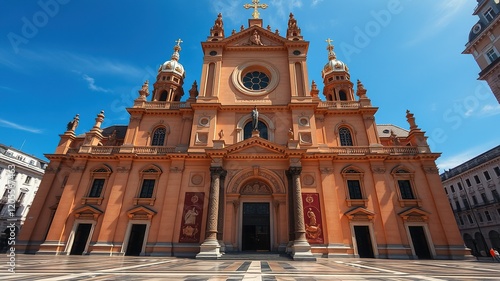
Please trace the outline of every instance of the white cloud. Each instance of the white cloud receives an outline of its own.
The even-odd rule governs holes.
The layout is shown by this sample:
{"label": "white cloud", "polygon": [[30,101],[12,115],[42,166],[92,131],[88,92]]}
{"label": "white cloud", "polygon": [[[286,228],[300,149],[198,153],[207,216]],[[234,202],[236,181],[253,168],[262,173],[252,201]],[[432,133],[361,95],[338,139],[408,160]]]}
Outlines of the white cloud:
{"label": "white cloud", "polygon": [[433,36],[449,25],[452,21],[457,20],[460,15],[459,11],[460,12],[467,2],[466,0],[450,0],[446,1],[437,1],[434,3],[435,7],[429,7],[428,11],[434,11],[434,13],[429,13],[429,17],[426,19],[422,19],[421,29],[414,32],[417,34],[415,35],[413,40],[408,43],[410,45],[416,44]]}
{"label": "white cloud", "polygon": [[42,133],[42,130],[28,127],[18,124],[11,122],[6,120],[0,119],[0,126],[14,129],[19,130],[25,131],[38,134]]}
{"label": "white cloud", "polygon": [[493,105],[489,104],[483,106],[480,111],[479,114],[481,116],[491,116],[500,114],[500,104]]}
{"label": "white cloud", "polygon": [[439,158],[436,162],[440,172],[444,172],[445,170],[449,170],[456,167],[477,156],[489,150],[499,144],[485,143],[468,149],[457,154],[446,157]]}
{"label": "white cloud", "polygon": [[92,91],[103,92],[110,92],[110,90],[100,87],[95,84],[95,79],[85,74],[83,74],[82,77],[88,84],[88,88],[92,90]]}
{"label": "white cloud", "polygon": [[324,0],[313,0],[311,4],[313,5],[311,6],[315,6],[322,2]]}

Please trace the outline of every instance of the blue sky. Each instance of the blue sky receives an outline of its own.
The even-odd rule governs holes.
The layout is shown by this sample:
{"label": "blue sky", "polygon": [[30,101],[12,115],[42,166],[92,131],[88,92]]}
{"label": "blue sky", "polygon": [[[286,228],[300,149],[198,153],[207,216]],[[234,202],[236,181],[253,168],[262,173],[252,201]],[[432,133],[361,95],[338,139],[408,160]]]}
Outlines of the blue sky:
{"label": "blue sky", "polygon": [[[68,122],[78,113],[80,117],[79,134],[91,129],[97,114],[103,109],[106,116],[103,127],[118,124],[127,124],[129,115],[124,109],[131,106],[144,80],[154,81],[157,67],[170,58],[177,38],[183,39],[180,61],[186,68],[185,91],[189,90],[192,83],[200,80],[202,59],[201,42],[206,39],[218,13],[222,12],[226,36],[242,25],[247,26],[252,12],[242,7],[251,0],[192,1],[128,0],[51,0],[29,1],[0,0],[0,105],[0,142],[44,159],[43,154],[53,153]],[[260,0],[270,6],[259,12],[265,24],[285,35],[289,12],[294,14],[305,40],[310,42],[308,61],[309,80],[315,80],[322,91],[321,69],[327,61],[326,38],[332,38],[338,58],[348,64],[353,82],[360,79],[368,90],[368,96],[379,109],[375,119],[378,124],[393,124],[408,129],[405,113],[408,108],[415,115],[417,124],[425,131],[432,150],[443,154],[437,162],[440,169],[449,169],[499,144],[500,107],[485,82],[477,80],[479,69],[472,56],[462,54],[470,29],[478,19],[472,13],[477,1],[457,0],[442,1],[428,0],[384,0],[376,1],[356,0],[344,1],[322,0]]]}

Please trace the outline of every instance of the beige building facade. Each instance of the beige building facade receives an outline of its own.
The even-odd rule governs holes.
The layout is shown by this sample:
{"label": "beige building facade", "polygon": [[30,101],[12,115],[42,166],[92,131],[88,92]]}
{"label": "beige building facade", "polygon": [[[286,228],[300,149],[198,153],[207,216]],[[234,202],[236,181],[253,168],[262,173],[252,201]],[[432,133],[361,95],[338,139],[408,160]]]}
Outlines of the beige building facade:
{"label": "beige building facade", "polygon": [[500,145],[479,155],[464,163],[441,174],[441,178],[449,201],[453,209],[457,223],[463,238],[468,248],[470,248],[475,256],[489,256],[489,249],[492,247],[500,250]]}
{"label": "beige building facade", "polygon": [[47,155],[50,162],[30,214],[34,218],[25,224],[18,243],[21,250],[29,253],[74,254],[190,256],[202,259],[217,259],[230,252],[286,252],[296,260],[313,260],[317,257],[344,257],[461,259],[468,255],[443,189],[435,162],[439,155],[430,151],[424,132],[417,125],[413,113],[406,111],[409,130],[392,125],[377,125],[374,117],[378,107],[373,106],[362,83],[352,83],[348,66],[337,58],[330,40],[326,45],[324,68],[311,71],[322,71],[323,82],[322,99],[317,83],[308,79],[307,55],[309,42],[304,39],[296,19],[291,13],[286,32],[273,31],[258,17],[251,18],[239,31],[225,32],[220,13],[202,45],[203,61],[200,83],[194,82],[186,94],[183,89],[185,70],[180,60],[181,40],[177,40],[172,57],[162,65],[152,86],[146,81],[129,109],[130,119],[129,125],[101,128],[105,112],[98,114],[93,128],[81,135],[74,134],[80,115],[69,123],[54,153]]}
{"label": "beige building facade", "polygon": [[474,10],[473,14],[479,17],[478,21],[472,28],[469,35],[469,39],[463,54],[472,54],[480,69],[479,75],[478,79],[486,81],[494,94],[498,102],[500,103],[500,30],[500,17],[497,16],[500,14],[500,2],[497,0],[477,0],[478,4]]}

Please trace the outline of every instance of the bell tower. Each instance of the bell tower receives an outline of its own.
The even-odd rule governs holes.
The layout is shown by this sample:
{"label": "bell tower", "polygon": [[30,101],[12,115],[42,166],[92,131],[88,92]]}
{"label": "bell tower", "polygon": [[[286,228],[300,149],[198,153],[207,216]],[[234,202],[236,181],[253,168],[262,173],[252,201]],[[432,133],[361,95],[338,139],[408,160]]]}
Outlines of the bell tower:
{"label": "bell tower", "polygon": [[184,93],[182,86],[184,82],[185,75],[185,71],[183,66],[179,62],[179,51],[181,50],[180,43],[182,43],[181,39],[179,39],[175,42],[177,43],[174,47],[174,52],[170,60],[167,61],[160,66],[154,86],[152,101],[158,101],[175,102],[179,102]]}
{"label": "bell tower", "polygon": [[322,72],[322,76],[324,84],[324,88],[323,93],[327,100],[328,101],[351,101],[355,100],[354,97],[353,83],[350,80],[350,76],[348,67],[345,63],[337,59],[334,50],[334,46],[331,44],[332,40],[330,39],[325,40],[328,44],[327,48],[328,52],[328,63],[324,67]]}

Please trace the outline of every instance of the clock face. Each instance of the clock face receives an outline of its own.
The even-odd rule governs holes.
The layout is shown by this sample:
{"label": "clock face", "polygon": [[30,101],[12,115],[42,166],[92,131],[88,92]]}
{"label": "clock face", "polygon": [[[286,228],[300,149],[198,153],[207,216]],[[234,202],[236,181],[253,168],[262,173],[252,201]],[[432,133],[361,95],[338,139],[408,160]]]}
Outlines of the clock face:
{"label": "clock face", "polygon": [[265,73],[257,71],[253,71],[245,74],[242,78],[243,85],[248,89],[251,90],[262,90],[266,88],[269,84],[270,80],[268,76]]}

